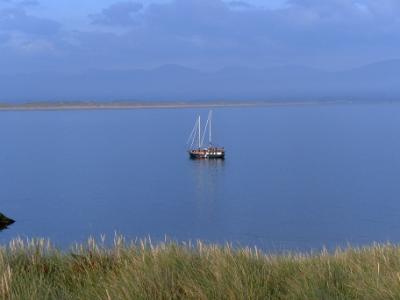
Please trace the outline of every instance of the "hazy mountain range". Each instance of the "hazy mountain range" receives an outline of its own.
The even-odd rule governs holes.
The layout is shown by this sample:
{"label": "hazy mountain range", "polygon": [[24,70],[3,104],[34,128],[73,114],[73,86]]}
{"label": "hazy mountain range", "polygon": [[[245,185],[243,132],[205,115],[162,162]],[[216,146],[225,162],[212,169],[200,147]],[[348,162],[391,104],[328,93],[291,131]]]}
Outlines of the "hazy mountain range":
{"label": "hazy mountain range", "polygon": [[400,99],[400,60],[391,60],[376,63],[345,71],[331,72],[306,67],[288,66],[260,69],[240,67],[231,67],[212,72],[205,72],[176,65],[167,65],[151,70],[127,70],[123,71],[93,70],[80,74],[41,73],[9,75],[5,74],[0,75],[0,102],[58,101],[111,101],[115,100],[160,101],[243,100],[372,100],[395,100]]}

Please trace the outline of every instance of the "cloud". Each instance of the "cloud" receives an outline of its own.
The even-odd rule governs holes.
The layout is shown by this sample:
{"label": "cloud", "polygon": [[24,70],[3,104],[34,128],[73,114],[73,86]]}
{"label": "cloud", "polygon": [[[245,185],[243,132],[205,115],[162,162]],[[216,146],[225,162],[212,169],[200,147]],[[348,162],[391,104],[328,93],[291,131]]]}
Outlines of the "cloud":
{"label": "cloud", "polygon": [[70,34],[63,31],[61,23],[45,18],[33,15],[27,10],[27,6],[35,5],[33,2],[28,5],[28,2],[22,3],[19,1],[10,1],[2,8],[0,5],[0,62],[1,68],[0,72],[4,73],[27,72],[41,71],[51,64],[54,70],[58,62],[54,58],[61,55],[67,49],[66,44],[63,40],[64,36]]}
{"label": "cloud", "polygon": [[[170,60],[178,62],[182,47],[193,54],[192,60],[203,59],[217,63],[246,64],[250,62],[254,65],[260,64],[314,64],[335,65],[342,60],[344,65],[351,61],[355,64],[391,57],[400,49],[400,42],[397,37],[400,30],[400,2],[396,0],[383,0],[378,2],[374,0],[329,0],[325,1],[315,0],[288,0],[285,6],[277,9],[270,9],[254,6],[246,6],[246,2],[234,4],[218,0],[176,0],[166,3],[155,3],[148,6],[142,13],[142,26],[138,29],[133,30],[131,36],[136,39],[137,48],[149,42],[141,39],[144,35],[160,48],[169,48]],[[246,9],[237,9],[237,5],[246,7]],[[175,44],[175,54],[173,49]]]}
{"label": "cloud", "polygon": [[61,28],[61,24],[55,21],[50,20],[42,18],[27,14],[23,8],[19,7],[13,7],[11,8],[7,8],[0,10],[0,28],[4,31],[11,31],[18,32],[31,35],[42,36],[48,36],[57,34]]}
{"label": "cloud", "polygon": [[[229,65],[239,65],[264,66],[284,64],[297,64],[331,68],[345,67],[398,56],[400,49],[400,42],[397,37],[400,30],[400,1],[394,0],[289,0],[281,8],[269,9],[251,5],[245,1],[199,0],[174,0],[166,2],[146,4],[129,1],[115,3],[96,14],[90,15],[91,26],[67,32],[58,22],[29,14],[25,8],[15,5],[6,9],[0,9],[0,34],[6,35],[2,43],[43,55],[50,53],[54,55],[47,59],[45,65],[58,70],[71,69],[83,70],[89,68],[123,68],[152,67],[168,63],[174,63],[205,68],[217,68]],[[20,52],[10,50],[7,57],[8,61],[21,61]],[[6,63],[4,57],[0,57],[0,64]]]}
{"label": "cloud", "polygon": [[100,14],[91,15],[90,17],[92,20],[93,24],[104,25],[109,25],[124,26],[136,24],[136,21],[134,15],[143,9],[143,4],[136,2],[127,1],[125,2],[118,2],[102,10]]}
{"label": "cloud", "polygon": [[26,6],[36,6],[40,5],[39,1],[33,0],[25,0],[18,2],[19,5]]}
{"label": "cloud", "polygon": [[2,3],[5,4],[19,6],[23,6],[21,7],[28,6],[38,6],[40,4],[39,1],[35,0],[23,0],[19,1],[13,0],[0,0],[0,6]]}
{"label": "cloud", "polygon": [[250,4],[250,3],[242,1],[232,1],[228,2],[228,3],[231,8],[251,8],[254,6]]}

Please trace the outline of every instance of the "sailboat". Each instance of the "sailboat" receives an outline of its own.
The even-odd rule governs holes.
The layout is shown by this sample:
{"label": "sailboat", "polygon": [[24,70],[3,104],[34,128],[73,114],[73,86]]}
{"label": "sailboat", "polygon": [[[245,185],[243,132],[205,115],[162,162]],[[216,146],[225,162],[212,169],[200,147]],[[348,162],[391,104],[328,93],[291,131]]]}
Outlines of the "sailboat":
{"label": "sailboat", "polygon": [[[209,111],[208,118],[204,128],[203,134],[202,136],[201,129],[201,118],[199,115],[196,121],[193,129],[189,137],[188,142],[189,147],[188,152],[191,159],[225,159],[225,149],[222,147],[218,147],[212,144],[212,111]],[[204,142],[207,131],[208,131],[208,146],[204,147]]]}

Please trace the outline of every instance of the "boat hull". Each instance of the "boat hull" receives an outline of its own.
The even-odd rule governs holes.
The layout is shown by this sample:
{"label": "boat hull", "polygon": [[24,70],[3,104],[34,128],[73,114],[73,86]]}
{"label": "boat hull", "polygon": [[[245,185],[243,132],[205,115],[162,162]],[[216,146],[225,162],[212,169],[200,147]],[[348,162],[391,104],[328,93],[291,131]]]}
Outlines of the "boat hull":
{"label": "boat hull", "polygon": [[224,159],[225,157],[225,150],[222,148],[209,148],[205,149],[201,149],[191,150],[189,151],[189,155],[191,159]]}

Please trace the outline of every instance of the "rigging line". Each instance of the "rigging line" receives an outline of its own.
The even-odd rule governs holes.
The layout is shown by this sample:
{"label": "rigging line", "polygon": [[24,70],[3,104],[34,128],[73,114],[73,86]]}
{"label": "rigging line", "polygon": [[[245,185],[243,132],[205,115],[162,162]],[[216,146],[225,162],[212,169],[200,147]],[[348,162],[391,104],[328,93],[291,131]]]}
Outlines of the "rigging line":
{"label": "rigging line", "polygon": [[213,112],[214,111],[210,110],[209,115],[209,144],[212,145],[212,116]]}
{"label": "rigging line", "polygon": [[204,130],[201,141],[201,145],[205,144],[204,143],[204,141],[207,130],[209,122],[209,121],[208,119],[204,128]]}
{"label": "rigging line", "polygon": [[194,130],[193,129],[186,143],[186,145],[188,145],[192,139],[194,134]]}
{"label": "rigging line", "polygon": [[194,146],[196,136],[194,134],[193,138],[190,148],[193,148],[193,144]]}
{"label": "rigging line", "polygon": [[[212,111],[210,111],[208,115],[208,117],[204,130],[202,138],[201,145],[205,144],[204,143],[204,140],[207,132],[207,128],[210,126],[211,122]],[[209,138],[210,139],[211,135],[210,133]],[[210,130],[212,129],[210,128],[209,128]],[[212,140],[208,140],[210,141]]]}
{"label": "rigging line", "polygon": [[193,130],[192,143],[191,141],[190,149],[193,149],[193,146],[195,142],[196,136],[196,131],[197,133],[196,128],[197,123],[196,121],[195,126]]}
{"label": "rigging line", "polygon": [[198,140],[199,146],[198,144],[199,149],[200,149],[202,145],[201,142],[201,117],[199,114],[198,119]]}
{"label": "rigging line", "polygon": [[188,145],[191,140],[192,140],[193,136],[194,135],[195,135],[197,127],[198,119],[195,123],[195,124],[186,143]]}

